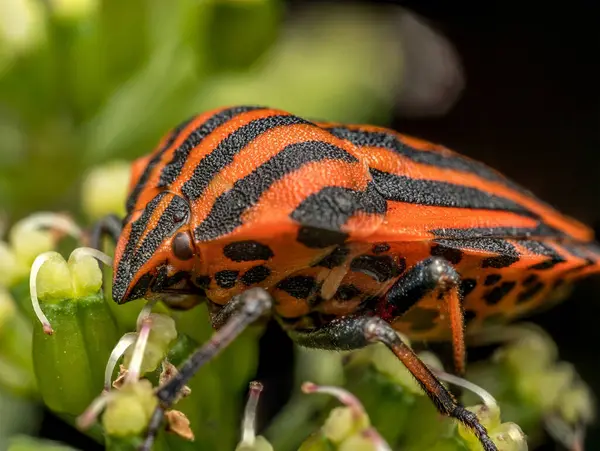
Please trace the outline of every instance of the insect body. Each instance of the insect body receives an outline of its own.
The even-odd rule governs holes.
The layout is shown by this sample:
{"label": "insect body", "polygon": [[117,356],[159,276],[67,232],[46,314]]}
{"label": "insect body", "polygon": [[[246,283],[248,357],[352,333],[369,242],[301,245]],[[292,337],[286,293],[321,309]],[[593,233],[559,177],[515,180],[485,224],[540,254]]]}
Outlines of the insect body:
{"label": "insect body", "polygon": [[[464,324],[469,332],[493,321],[504,321],[539,307],[575,279],[600,270],[600,249],[592,241],[592,233],[583,225],[564,216],[494,170],[446,149],[380,127],[310,122],[280,110],[245,106],[216,110],[192,118],[169,133],[152,154],[135,162],[125,218],[115,257],[113,297],[119,303],[142,297],[157,296],[173,308],[187,309],[203,301],[208,304],[217,333],[183,366],[179,377],[158,390],[163,408],[168,407],[183,384],[198,368],[256,318],[271,313],[301,345],[328,349],[353,349],[377,340],[386,344],[409,369],[442,413],[455,417],[474,430],[486,451],[497,449],[475,417],[463,409],[395,333],[401,331],[416,339],[452,339],[457,372],[464,370]],[[158,411],[150,428],[148,445],[163,415]]]}

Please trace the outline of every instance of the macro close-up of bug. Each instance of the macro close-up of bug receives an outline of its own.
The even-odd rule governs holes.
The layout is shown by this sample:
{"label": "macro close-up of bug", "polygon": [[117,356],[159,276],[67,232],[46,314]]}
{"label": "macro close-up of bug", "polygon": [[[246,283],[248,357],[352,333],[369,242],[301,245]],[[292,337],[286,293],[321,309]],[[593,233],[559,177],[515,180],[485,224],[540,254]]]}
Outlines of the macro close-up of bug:
{"label": "macro close-up of bug", "polygon": [[600,338],[600,188],[598,177],[598,43],[592,10],[585,2],[572,2],[558,9],[448,3],[377,0],[179,0],[1,0],[0,5],[0,451],[582,451],[600,449],[596,400],[600,393],[600,362],[595,344]]}
{"label": "macro close-up of bug", "polygon": [[487,321],[504,322],[557,299],[574,280],[600,271],[600,248],[593,242],[592,232],[575,220],[565,217],[492,169],[438,145],[374,126],[313,123],[283,111],[253,106],[241,106],[215,110],[193,117],[170,132],[153,153],[135,162],[123,230],[114,216],[100,222],[98,232],[109,232],[118,243],[114,264],[113,299],[120,304],[133,299],[157,297],[173,309],[187,309],[205,301],[217,334],[182,366],[178,375],[157,390],[160,404],[150,424],[148,450],[164,413],[190,378],[248,325],[271,313],[301,346],[340,351],[360,348],[372,342],[382,342],[403,362],[440,411],[471,427],[486,451],[497,450],[474,414],[464,409],[394,331],[400,331],[412,338],[452,341],[455,371],[462,376],[465,368],[465,333],[484,327]]}

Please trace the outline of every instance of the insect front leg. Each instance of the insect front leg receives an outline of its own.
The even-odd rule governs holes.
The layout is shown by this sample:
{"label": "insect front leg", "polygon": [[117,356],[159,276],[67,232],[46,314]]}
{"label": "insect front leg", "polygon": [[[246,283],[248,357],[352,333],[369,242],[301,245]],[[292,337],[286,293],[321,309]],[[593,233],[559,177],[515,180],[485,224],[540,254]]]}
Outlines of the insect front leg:
{"label": "insect front leg", "polygon": [[117,215],[107,215],[95,222],[90,232],[89,243],[90,247],[101,250],[102,240],[105,236],[110,237],[117,244],[122,231],[122,221]]}
{"label": "insect front leg", "polygon": [[392,286],[386,295],[386,305],[394,308],[393,316],[400,316],[426,296],[434,291],[438,291],[438,299],[446,304],[451,330],[454,367],[456,375],[463,376],[465,372],[466,350],[465,346],[463,310],[460,289],[460,276],[448,261],[440,257],[433,257],[422,261],[414,266]]}
{"label": "insect front leg", "polygon": [[150,451],[156,435],[162,423],[164,413],[173,403],[182,389],[201,367],[213,358],[237,337],[250,325],[272,309],[273,301],[267,291],[261,288],[252,288],[232,299],[213,319],[219,327],[208,342],[195,351],[179,369],[179,373],[162,386],[158,388],[157,393],[159,404],[152,416],[148,428],[146,438],[140,449],[142,451]]}
{"label": "insect front leg", "polygon": [[419,358],[401,339],[395,330],[390,325],[380,318],[373,316],[353,316],[336,319],[325,326],[313,331],[295,331],[290,333],[291,337],[299,344],[307,347],[334,350],[350,350],[360,348],[374,342],[384,343],[401,361],[411,373],[434,404],[440,413],[458,420],[473,431],[478,438],[485,451],[497,451],[497,447],[490,438],[485,427],[481,425],[475,414],[464,408],[441,383],[431,371]]}

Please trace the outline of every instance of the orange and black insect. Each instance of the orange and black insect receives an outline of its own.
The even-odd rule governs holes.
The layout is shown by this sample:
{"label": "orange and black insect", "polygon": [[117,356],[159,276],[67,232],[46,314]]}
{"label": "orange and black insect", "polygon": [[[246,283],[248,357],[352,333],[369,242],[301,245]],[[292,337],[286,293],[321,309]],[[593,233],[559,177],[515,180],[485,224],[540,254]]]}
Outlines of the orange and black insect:
{"label": "orange and black insect", "polygon": [[210,111],[192,118],[170,132],[153,153],[134,164],[126,217],[122,223],[107,219],[96,229],[118,237],[114,268],[113,297],[119,303],[156,296],[173,308],[188,309],[203,301],[208,305],[216,332],[212,340],[197,351],[181,369],[179,375],[158,390],[160,405],[150,425],[145,449],[149,449],[162,419],[162,409],[167,408],[190,377],[252,322],[265,315],[273,315],[300,345],[335,350],[355,349],[376,341],[383,342],[409,369],[441,413],[458,419],[474,431],[486,451],[497,449],[474,415],[463,408],[397,335],[398,330],[416,339],[452,340],[456,372],[463,373],[465,356],[464,335],[491,322],[506,321],[546,304],[578,278],[600,271],[600,251],[587,227],[564,216],[494,170],[444,148],[379,127],[311,122],[282,111],[252,105]]}

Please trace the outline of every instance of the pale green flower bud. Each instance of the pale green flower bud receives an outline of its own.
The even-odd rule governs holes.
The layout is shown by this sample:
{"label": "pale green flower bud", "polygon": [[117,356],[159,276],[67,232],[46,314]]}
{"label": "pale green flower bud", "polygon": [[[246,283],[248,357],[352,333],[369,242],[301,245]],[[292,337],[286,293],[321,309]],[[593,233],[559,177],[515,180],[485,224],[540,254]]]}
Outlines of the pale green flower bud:
{"label": "pale green flower bud", "polygon": [[130,163],[119,161],[113,161],[105,165],[96,167],[89,172],[82,186],[82,205],[85,212],[91,220],[96,220],[110,214],[115,214],[120,217],[125,217],[125,202],[129,186],[130,174]]}
{"label": "pale green flower bud", "polygon": [[111,397],[108,402],[102,418],[102,422],[105,432],[109,435],[120,437],[131,436],[141,434],[147,427],[153,412],[158,402],[154,394],[153,387],[149,381],[144,379],[133,383],[124,384],[120,390],[111,393]]}

